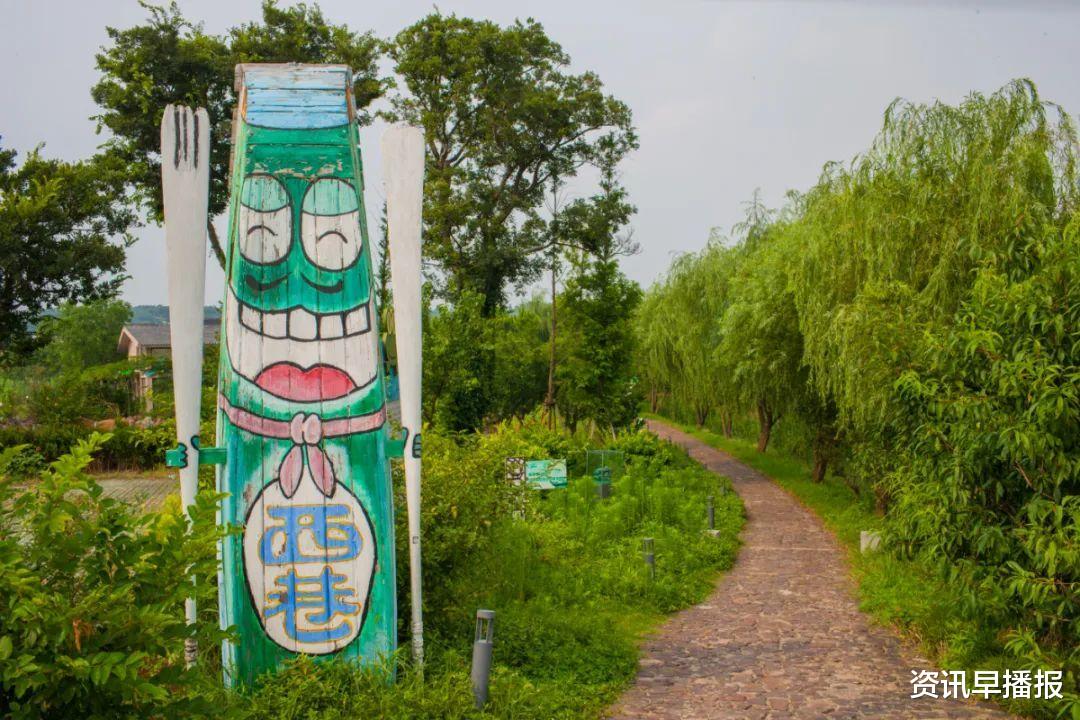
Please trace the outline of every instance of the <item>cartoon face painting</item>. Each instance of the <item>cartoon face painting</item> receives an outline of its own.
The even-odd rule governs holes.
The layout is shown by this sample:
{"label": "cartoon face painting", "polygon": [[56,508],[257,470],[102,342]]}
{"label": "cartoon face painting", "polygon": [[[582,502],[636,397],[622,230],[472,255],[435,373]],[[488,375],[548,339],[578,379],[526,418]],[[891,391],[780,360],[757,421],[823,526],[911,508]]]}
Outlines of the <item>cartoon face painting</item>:
{"label": "cartoon face painting", "polygon": [[[358,189],[349,179],[328,174],[307,178],[283,177],[279,174],[250,173],[243,178],[238,210],[236,256],[231,266],[226,309],[230,355],[236,358],[232,369],[264,391],[282,399],[300,402],[335,400],[363,391],[376,379],[377,345],[372,329],[368,272],[363,267],[365,259]],[[346,164],[340,158],[328,158],[327,174]],[[260,353],[244,352],[247,347],[260,347]]]}
{"label": "cartoon face painting", "polygon": [[223,341],[220,363],[218,445],[227,448],[226,463],[219,472],[218,489],[229,494],[222,507],[222,520],[243,528],[242,534],[224,541],[221,587],[221,624],[236,627],[241,641],[224,645],[226,681],[246,684],[295,654],[348,657],[370,663],[394,652],[396,628],[392,498],[385,442],[388,434],[362,191],[362,171],[351,96],[351,73],[342,66],[244,65],[238,68],[239,109],[235,118]]}

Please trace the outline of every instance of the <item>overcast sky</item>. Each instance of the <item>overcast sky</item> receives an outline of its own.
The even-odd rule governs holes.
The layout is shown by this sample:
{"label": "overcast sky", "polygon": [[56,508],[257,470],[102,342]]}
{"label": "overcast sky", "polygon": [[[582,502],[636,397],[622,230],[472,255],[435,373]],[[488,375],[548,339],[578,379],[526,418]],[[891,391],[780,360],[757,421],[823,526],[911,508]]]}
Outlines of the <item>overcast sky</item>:
{"label": "overcast sky", "polygon": [[[632,225],[643,252],[623,262],[627,274],[646,285],[667,268],[672,253],[703,247],[712,226],[728,229],[740,218],[743,204],[758,187],[769,205],[779,205],[787,189],[807,189],[828,160],[847,160],[867,146],[880,126],[883,108],[898,96],[921,102],[940,99],[954,104],[972,90],[991,92],[1017,76],[1034,79],[1043,98],[1060,103],[1074,116],[1080,111],[1080,2],[875,1],[849,2],[562,2],[528,3],[512,0],[438,1],[441,11],[507,23],[518,17],[534,16],[571,56],[574,71],[595,70],[612,94],[631,105],[642,148],[625,163],[623,178],[638,209]],[[44,141],[46,155],[72,159],[89,156],[102,140],[89,117],[97,111],[88,91],[97,78],[93,56],[106,41],[105,26],[126,27],[142,22],[147,15],[135,0],[0,0],[0,62],[7,71],[0,83],[0,129],[3,145],[24,152]],[[429,2],[325,0],[319,3],[329,20],[387,37],[435,8]],[[145,228],[129,254],[125,299],[135,304],[165,303],[163,231]],[[259,0],[180,0],[184,15],[214,34],[259,16]],[[381,126],[362,131],[369,211],[382,204],[377,149]],[[222,295],[222,276],[211,259],[206,298],[213,305]]]}

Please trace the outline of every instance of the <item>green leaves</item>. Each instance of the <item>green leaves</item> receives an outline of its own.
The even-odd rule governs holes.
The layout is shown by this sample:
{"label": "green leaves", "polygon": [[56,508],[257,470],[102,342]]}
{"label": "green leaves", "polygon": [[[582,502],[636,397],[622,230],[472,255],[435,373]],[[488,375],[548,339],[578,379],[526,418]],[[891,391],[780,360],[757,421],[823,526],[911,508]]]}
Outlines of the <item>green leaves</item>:
{"label": "green leaves", "polygon": [[[1030,81],[1016,81],[993,95],[972,94],[957,106],[896,102],[887,110],[882,131],[869,149],[849,164],[825,166],[820,181],[775,219],[758,210],[737,247],[677,260],[664,283],[650,291],[639,317],[647,378],[688,410],[705,401],[705,414],[722,400],[709,396],[693,364],[680,358],[703,346],[713,349],[717,377],[725,379],[738,404],[795,413],[809,424],[828,429],[834,421],[847,440],[841,469],[846,484],[873,492],[898,549],[932,559],[980,612],[984,634],[1007,639],[1011,662],[1066,670],[1068,692],[1061,713],[1080,704],[1080,429],[1080,181],[1075,128],[1065,111],[1041,100]],[[709,266],[711,255],[737,256],[739,262]],[[718,312],[708,313],[710,291],[724,298]]]}
{"label": "green leaves", "polygon": [[[387,80],[378,77],[379,41],[370,33],[356,33],[344,25],[329,24],[317,6],[300,5],[282,10],[271,0],[262,4],[262,20],[231,28],[225,36],[206,35],[201,26],[185,19],[175,2],[165,8],[144,4],[150,15],[146,23],[125,29],[106,28],[111,42],[95,58],[101,77],[90,93],[102,111],[94,118],[112,134],[106,144],[108,155],[119,163],[133,200],[148,211],[150,218],[158,222],[162,215],[159,154],[161,112],[168,102],[207,108],[211,121],[209,217],[219,216],[226,208],[231,125],[236,99],[232,90],[235,64],[246,62],[344,63],[354,71],[354,95],[361,122],[371,121],[365,109],[384,92]],[[212,225],[208,225],[210,242],[222,266],[225,256]]]}
{"label": "green leaves", "polygon": [[114,296],[124,279],[123,272],[128,229],[135,219],[119,199],[122,195],[123,180],[114,161],[101,157],[86,162],[70,163],[43,158],[38,149],[30,153],[16,169],[14,152],[0,150],[0,277],[4,278],[4,292],[0,300],[0,360],[5,354],[24,355],[34,346],[30,328],[47,309],[69,301],[83,301]]}
{"label": "green leaves", "polygon": [[586,165],[614,167],[637,143],[629,107],[606,93],[595,73],[569,74],[569,57],[536,21],[529,20],[505,26],[435,12],[401,31],[387,46],[405,92],[393,97],[393,115],[424,128],[429,151],[425,179],[425,257],[434,259],[448,275],[445,296],[453,298],[468,289],[483,294],[485,316],[504,304],[507,283],[524,284],[535,278],[545,259],[537,252],[547,244],[536,226],[546,224],[542,214],[544,198]]}
{"label": "green leaves", "polygon": [[[0,481],[0,585],[0,700],[14,718],[91,717],[207,717],[219,689],[213,666],[185,669],[182,643],[194,634],[205,651],[215,649],[224,634],[217,628],[215,604],[216,543],[220,534],[215,524],[216,495],[200,493],[190,525],[177,509],[142,515],[121,502],[105,498],[95,480],[84,472],[95,451],[109,436],[95,434],[58,460],[38,479],[17,487],[6,475]],[[184,622],[183,599],[191,593],[211,616],[192,629]]]}

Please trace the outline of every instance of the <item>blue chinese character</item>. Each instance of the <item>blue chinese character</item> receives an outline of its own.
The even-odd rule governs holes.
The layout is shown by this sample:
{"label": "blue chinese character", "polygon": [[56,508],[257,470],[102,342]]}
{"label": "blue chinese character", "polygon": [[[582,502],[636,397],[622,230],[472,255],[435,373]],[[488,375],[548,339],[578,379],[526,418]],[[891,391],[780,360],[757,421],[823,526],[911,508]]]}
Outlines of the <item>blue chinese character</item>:
{"label": "blue chinese character", "polygon": [[[278,565],[311,562],[334,562],[352,559],[360,554],[362,542],[355,525],[341,519],[350,517],[350,508],[345,505],[299,505],[293,506],[268,507],[267,512],[271,517],[284,523],[265,529],[260,546],[260,557],[265,565]],[[304,554],[300,546],[301,533],[309,533],[318,554]],[[274,551],[275,539],[280,535],[284,535],[284,543],[279,552]]]}
{"label": "blue chinese character", "polygon": [[[285,631],[289,637],[301,643],[321,643],[337,641],[348,636],[352,630],[352,624],[346,620],[331,627],[334,616],[356,616],[360,610],[359,605],[352,601],[355,595],[352,588],[337,588],[337,584],[344,580],[346,576],[333,574],[330,567],[326,566],[317,576],[298,576],[293,568],[283,578],[275,579],[275,584],[284,590],[268,593],[268,599],[276,604],[265,610],[264,618],[268,619],[282,613],[285,615]],[[310,610],[304,616],[307,622],[316,626],[325,626],[317,630],[299,630],[297,626],[297,615],[302,610]]]}

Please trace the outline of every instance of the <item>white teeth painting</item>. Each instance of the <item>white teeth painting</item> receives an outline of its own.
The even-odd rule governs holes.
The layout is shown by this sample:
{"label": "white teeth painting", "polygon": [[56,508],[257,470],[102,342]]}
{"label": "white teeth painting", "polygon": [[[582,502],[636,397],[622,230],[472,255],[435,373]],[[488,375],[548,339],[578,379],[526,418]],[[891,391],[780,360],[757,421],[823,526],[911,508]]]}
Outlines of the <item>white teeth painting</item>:
{"label": "white teeth painting", "polygon": [[345,313],[315,314],[303,308],[277,312],[262,312],[241,302],[230,288],[226,301],[226,342],[234,370],[264,390],[284,399],[303,402],[335,400],[364,390],[377,376],[378,338],[371,330],[369,302]]}

